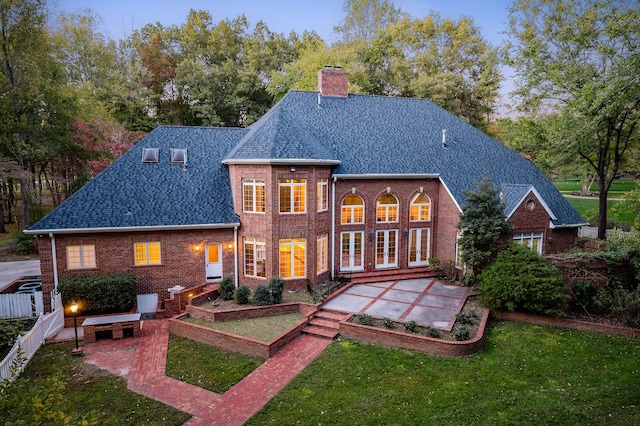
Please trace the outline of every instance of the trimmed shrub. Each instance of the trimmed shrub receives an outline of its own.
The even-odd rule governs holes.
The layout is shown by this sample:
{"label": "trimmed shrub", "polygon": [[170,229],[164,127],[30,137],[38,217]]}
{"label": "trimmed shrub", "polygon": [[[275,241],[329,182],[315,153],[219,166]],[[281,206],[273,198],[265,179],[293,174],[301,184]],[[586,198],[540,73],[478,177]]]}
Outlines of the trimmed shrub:
{"label": "trimmed shrub", "polygon": [[268,306],[272,304],[272,299],[270,291],[268,285],[260,285],[256,287],[253,297],[253,304],[257,306]]}
{"label": "trimmed shrub", "polygon": [[410,321],[405,323],[404,326],[406,332],[412,333],[416,333],[417,331],[417,325],[416,321],[412,320]]}
{"label": "trimmed shrub", "polygon": [[568,297],[565,292],[565,286],[563,277],[559,270],[535,252],[520,245],[511,243],[480,276],[478,288],[482,293],[481,300],[484,305],[490,309],[524,312],[549,315],[560,317],[564,315]]}
{"label": "trimmed shrub", "polygon": [[462,311],[456,315],[456,320],[459,324],[466,325],[473,325],[477,323],[479,319],[479,318],[476,312],[472,311]]}
{"label": "trimmed shrub", "polygon": [[220,295],[223,300],[232,300],[234,296],[235,288],[232,277],[228,276],[223,278],[219,285],[218,290]]}
{"label": "trimmed shrub", "polygon": [[453,335],[456,341],[465,341],[470,339],[471,335],[469,328],[465,325],[463,325],[458,327],[453,330]]}
{"label": "trimmed shrub", "polygon": [[122,274],[112,275],[78,275],[62,280],[59,284],[58,289],[62,296],[63,305],[67,307],[74,299],[81,305],[81,315],[95,315],[130,311],[136,302],[137,288],[135,277]]}
{"label": "trimmed shrub", "polygon": [[250,287],[246,286],[241,286],[236,290],[235,295],[235,299],[237,304],[241,305],[248,304],[249,302],[250,295],[251,291]]}
{"label": "trimmed shrub", "polygon": [[394,321],[389,318],[383,318],[383,324],[385,328],[390,329],[395,329],[397,325]]}
{"label": "trimmed shrub", "polygon": [[270,289],[272,301],[273,304],[278,304],[282,302],[282,297],[285,284],[285,280],[284,280],[276,276],[271,278],[268,285]]}
{"label": "trimmed shrub", "polygon": [[369,326],[373,326],[374,322],[374,321],[373,317],[367,314],[360,314],[356,316],[356,322],[362,325]]}

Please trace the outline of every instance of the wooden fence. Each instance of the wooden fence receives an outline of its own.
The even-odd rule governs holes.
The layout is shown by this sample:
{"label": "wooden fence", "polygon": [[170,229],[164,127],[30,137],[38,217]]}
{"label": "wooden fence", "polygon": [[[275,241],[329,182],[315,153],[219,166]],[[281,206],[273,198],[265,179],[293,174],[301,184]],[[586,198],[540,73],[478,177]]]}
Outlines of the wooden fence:
{"label": "wooden fence", "polygon": [[[39,316],[33,327],[25,334],[19,337],[11,350],[0,364],[0,380],[14,380],[24,369],[29,361],[45,341],[48,338],[54,335],[64,327],[64,311],[62,307],[61,297],[59,294],[55,296],[55,310],[48,314]],[[42,294],[40,291],[40,298],[42,301]],[[16,368],[12,368],[15,364]]]}
{"label": "wooden fence", "polygon": [[[598,238],[598,227],[588,227],[584,226],[579,228],[578,237],[583,238]],[[611,229],[607,229],[606,234],[607,238],[611,237],[615,235],[619,238],[626,238],[630,236],[632,232],[626,232],[616,228]]]}
{"label": "wooden fence", "polygon": [[25,318],[31,318],[44,314],[43,293],[41,292],[35,292],[33,293],[22,293],[0,294],[0,318],[10,319]]}

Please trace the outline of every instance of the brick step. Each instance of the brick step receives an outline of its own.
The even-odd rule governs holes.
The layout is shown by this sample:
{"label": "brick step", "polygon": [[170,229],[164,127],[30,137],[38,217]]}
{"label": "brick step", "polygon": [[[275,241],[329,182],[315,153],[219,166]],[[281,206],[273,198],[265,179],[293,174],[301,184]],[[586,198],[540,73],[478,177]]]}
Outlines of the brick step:
{"label": "brick step", "polygon": [[340,322],[345,320],[349,318],[352,314],[346,314],[342,312],[338,312],[325,309],[322,309],[317,312],[314,315],[315,318],[320,318],[328,320]]}
{"label": "brick step", "polygon": [[339,328],[339,321],[327,320],[319,317],[315,317],[308,321],[308,325],[320,327],[334,330],[338,330]]}
{"label": "brick step", "polygon": [[364,275],[354,276],[351,281],[351,284],[359,284],[376,282],[387,281],[393,280],[393,281],[410,279],[423,278],[432,278],[437,276],[437,273],[432,271],[428,272],[405,273],[401,274],[377,275]]}
{"label": "brick step", "polygon": [[320,337],[327,338],[332,340],[339,335],[338,331],[312,325],[307,325],[302,331],[303,334],[314,335]]}

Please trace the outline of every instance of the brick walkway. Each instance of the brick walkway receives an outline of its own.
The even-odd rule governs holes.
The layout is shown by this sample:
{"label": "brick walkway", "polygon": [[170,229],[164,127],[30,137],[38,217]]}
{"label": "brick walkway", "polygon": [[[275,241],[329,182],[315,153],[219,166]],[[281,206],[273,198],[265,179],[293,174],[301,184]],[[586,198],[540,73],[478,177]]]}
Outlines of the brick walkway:
{"label": "brick walkway", "polygon": [[330,340],[307,335],[301,335],[260,366],[249,375],[222,395],[167,377],[165,373],[169,326],[166,320],[144,321],[140,337],[120,340],[103,340],[84,346],[85,361],[126,378],[130,390],[145,395],[193,415],[185,425],[241,425],[251,417],[330,344]]}

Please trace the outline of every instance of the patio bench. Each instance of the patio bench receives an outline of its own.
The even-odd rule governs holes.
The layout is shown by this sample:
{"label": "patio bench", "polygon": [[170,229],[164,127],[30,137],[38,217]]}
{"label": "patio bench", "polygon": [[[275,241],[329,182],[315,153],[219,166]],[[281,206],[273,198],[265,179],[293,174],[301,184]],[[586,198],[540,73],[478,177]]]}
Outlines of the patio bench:
{"label": "patio bench", "polygon": [[140,313],[133,314],[127,314],[107,316],[86,318],[82,325],[84,332],[84,339],[85,343],[91,343],[96,341],[96,332],[103,331],[111,331],[113,340],[122,339],[124,336],[124,330],[132,329],[133,337],[138,337],[140,330]]}

